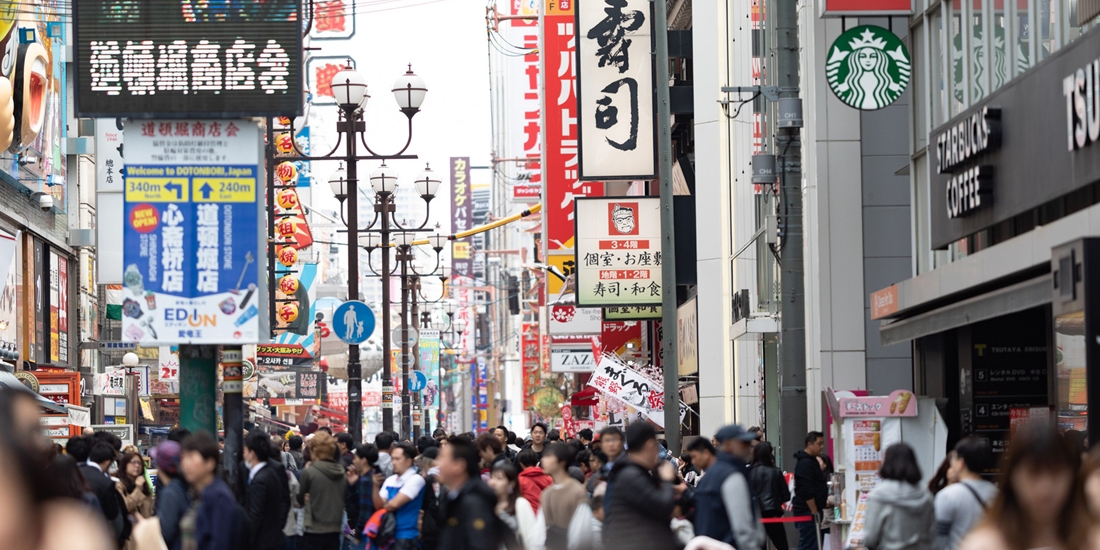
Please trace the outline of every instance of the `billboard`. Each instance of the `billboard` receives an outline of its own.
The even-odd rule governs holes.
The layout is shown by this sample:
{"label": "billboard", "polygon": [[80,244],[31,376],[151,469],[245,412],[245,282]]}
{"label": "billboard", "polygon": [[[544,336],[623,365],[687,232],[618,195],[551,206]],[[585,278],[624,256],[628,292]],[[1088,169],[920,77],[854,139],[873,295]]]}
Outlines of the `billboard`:
{"label": "billboard", "polygon": [[266,255],[260,245],[259,157],[259,129],[254,121],[127,121],[127,176],[124,194],[123,340],[153,346],[170,343],[239,344],[259,342],[266,304],[265,285],[259,278]]}
{"label": "billboard", "polygon": [[[471,229],[473,225],[473,195],[469,157],[451,157],[449,167],[452,189],[451,195],[452,233],[456,234]],[[471,237],[461,239],[452,240],[452,272],[454,276],[473,277],[473,254]]]}
{"label": "billboard", "polygon": [[576,277],[577,305],[587,307],[616,306],[653,306],[662,304],[660,209],[660,199],[656,197],[620,197],[616,198],[586,198],[576,200],[577,215]]}
{"label": "billboard", "polygon": [[300,115],[303,96],[301,73],[302,57],[300,9],[298,0],[239,0],[232,2],[156,2],[76,0],[72,4],[74,12],[76,116],[82,117],[179,118],[235,118],[247,116]]}

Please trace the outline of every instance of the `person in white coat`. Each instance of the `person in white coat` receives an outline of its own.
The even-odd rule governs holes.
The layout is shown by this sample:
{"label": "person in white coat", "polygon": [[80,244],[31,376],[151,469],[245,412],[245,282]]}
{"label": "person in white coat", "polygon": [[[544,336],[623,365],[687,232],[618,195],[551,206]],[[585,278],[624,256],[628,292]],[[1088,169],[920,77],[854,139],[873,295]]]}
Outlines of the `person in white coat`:
{"label": "person in white coat", "polygon": [[518,471],[512,464],[505,462],[498,462],[492,470],[488,484],[497,496],[496,514],[513,532],[522,548],[529,549],[533,547],[529,544],[537,538],[541,547],[541,540],[545,537],[535,537],[538,531],[536,517],[532,507],[528,501],[522,497],[519,485]]}

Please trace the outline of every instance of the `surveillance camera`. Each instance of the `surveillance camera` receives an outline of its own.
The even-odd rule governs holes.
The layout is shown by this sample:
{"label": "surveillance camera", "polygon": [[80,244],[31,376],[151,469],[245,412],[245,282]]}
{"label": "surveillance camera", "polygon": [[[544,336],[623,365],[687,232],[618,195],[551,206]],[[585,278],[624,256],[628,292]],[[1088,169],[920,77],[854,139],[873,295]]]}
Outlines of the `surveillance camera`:
{"label": "surveillance camera", "polygon": [[50,211],[54,205],[54,200],[52,196],[47,193],[43,193],[38,196],[38,202],[40,209],[46,212]]}

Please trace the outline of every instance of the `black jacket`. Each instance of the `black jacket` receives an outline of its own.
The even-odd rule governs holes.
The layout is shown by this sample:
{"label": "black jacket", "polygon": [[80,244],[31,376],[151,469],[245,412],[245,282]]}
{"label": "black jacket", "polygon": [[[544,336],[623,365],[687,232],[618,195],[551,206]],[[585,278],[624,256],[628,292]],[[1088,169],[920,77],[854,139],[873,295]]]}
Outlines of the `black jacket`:
{"label": "black jacket", "polygon": [[632,550],[642,548],[653,550],[666,550],[680,547],[671,531],[670,523],[674,500],[674,493],[671,484],[658,481],[645,469],[627,457],[623,457],[616,461],[610,473],[609,482],[615,485],[607,506],[602,535],[605,550]]}
{"label": "black jacket", "polygon": [[247,530],[250,550],[282,550],[285,545],[285,536],[283,531],[290,508],[289,486],[286,471],[280,462],[269,459],[265,465],[257,471],[250,483],[246,481],[245,508],[248,521]]}
{"label": "black jacket", "polygon": [[792,512],[796,515],[804,515],[810,512],[807,501],[814,500],[819,512],[824,510],[828,495],[828,489],[827,480],[816,458],[802,450],[794,454],[797,461],[795,469],[795,493]]}
{"label": "black jacket", "polygon": [[510,531],[495,513],[496,497],[492,491],[479,477],[468,481],[453,498],[445,492],[442,496],[442,528],[439,534],[437,550],[499,550],[502,544],[514,544],[514,537],[508,537]]}
{"label": "black jacket", "polygon": [[79,468],[87,481],[90,488],[99,501],[101,509],[108,524],[112,529],[120,546],[129,538],[131,530],[131,524],[126,515],[126,510],[122,495],[117,489],[114,481],[96,467],[88,464],[80,464]]}
{"label": "black jacket", "polygon": [[791,495],[782,471],[777,468],[760,464],[754,464],[750,470],[750,480],[752,489],[762,512],[771,512],[782,511],[782,505],[791,499]]}

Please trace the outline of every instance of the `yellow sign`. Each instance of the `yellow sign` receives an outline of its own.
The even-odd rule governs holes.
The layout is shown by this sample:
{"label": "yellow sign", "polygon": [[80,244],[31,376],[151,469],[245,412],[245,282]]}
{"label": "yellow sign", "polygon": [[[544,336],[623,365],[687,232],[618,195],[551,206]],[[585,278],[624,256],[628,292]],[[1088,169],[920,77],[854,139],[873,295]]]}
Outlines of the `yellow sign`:
{"label": "yellow sign", "polygon": [[125,200],[129,202],[144,202],[177,203],[189,202],[190,194],[189,179],[185,177],[179,178],[168,177],[162,178],[142,178],[128,178],[126,183]]}
{"label": "yellow sign", "polygon": [[471,243],[462,241],[453,241],[452,258],[457,259],[469,259],[471,256]]}
{"label": "yellow sign", "polygon": [[[571,250],[569,255],[557,255],[551,254],[547,256],[548,264],[556,268],[559,272],[567,277],[575,272],[575,258]],[[547,273],[546,276],[548,296],[555,297],[561,293],[564,282],[553,274]]]}
{"label": "yellow sign", "polygon": [[573,0],[546,0],[545,3],[546,9],[545,13],[547,16],[562,15],[572,16],[574,12]]}
{"label": "yellow sign", "polygon": [[252,178],[194,178],[194,202],[198,203],[215,202],[223,203],[227,202],[252,203],[256,201],[256,180]]}

